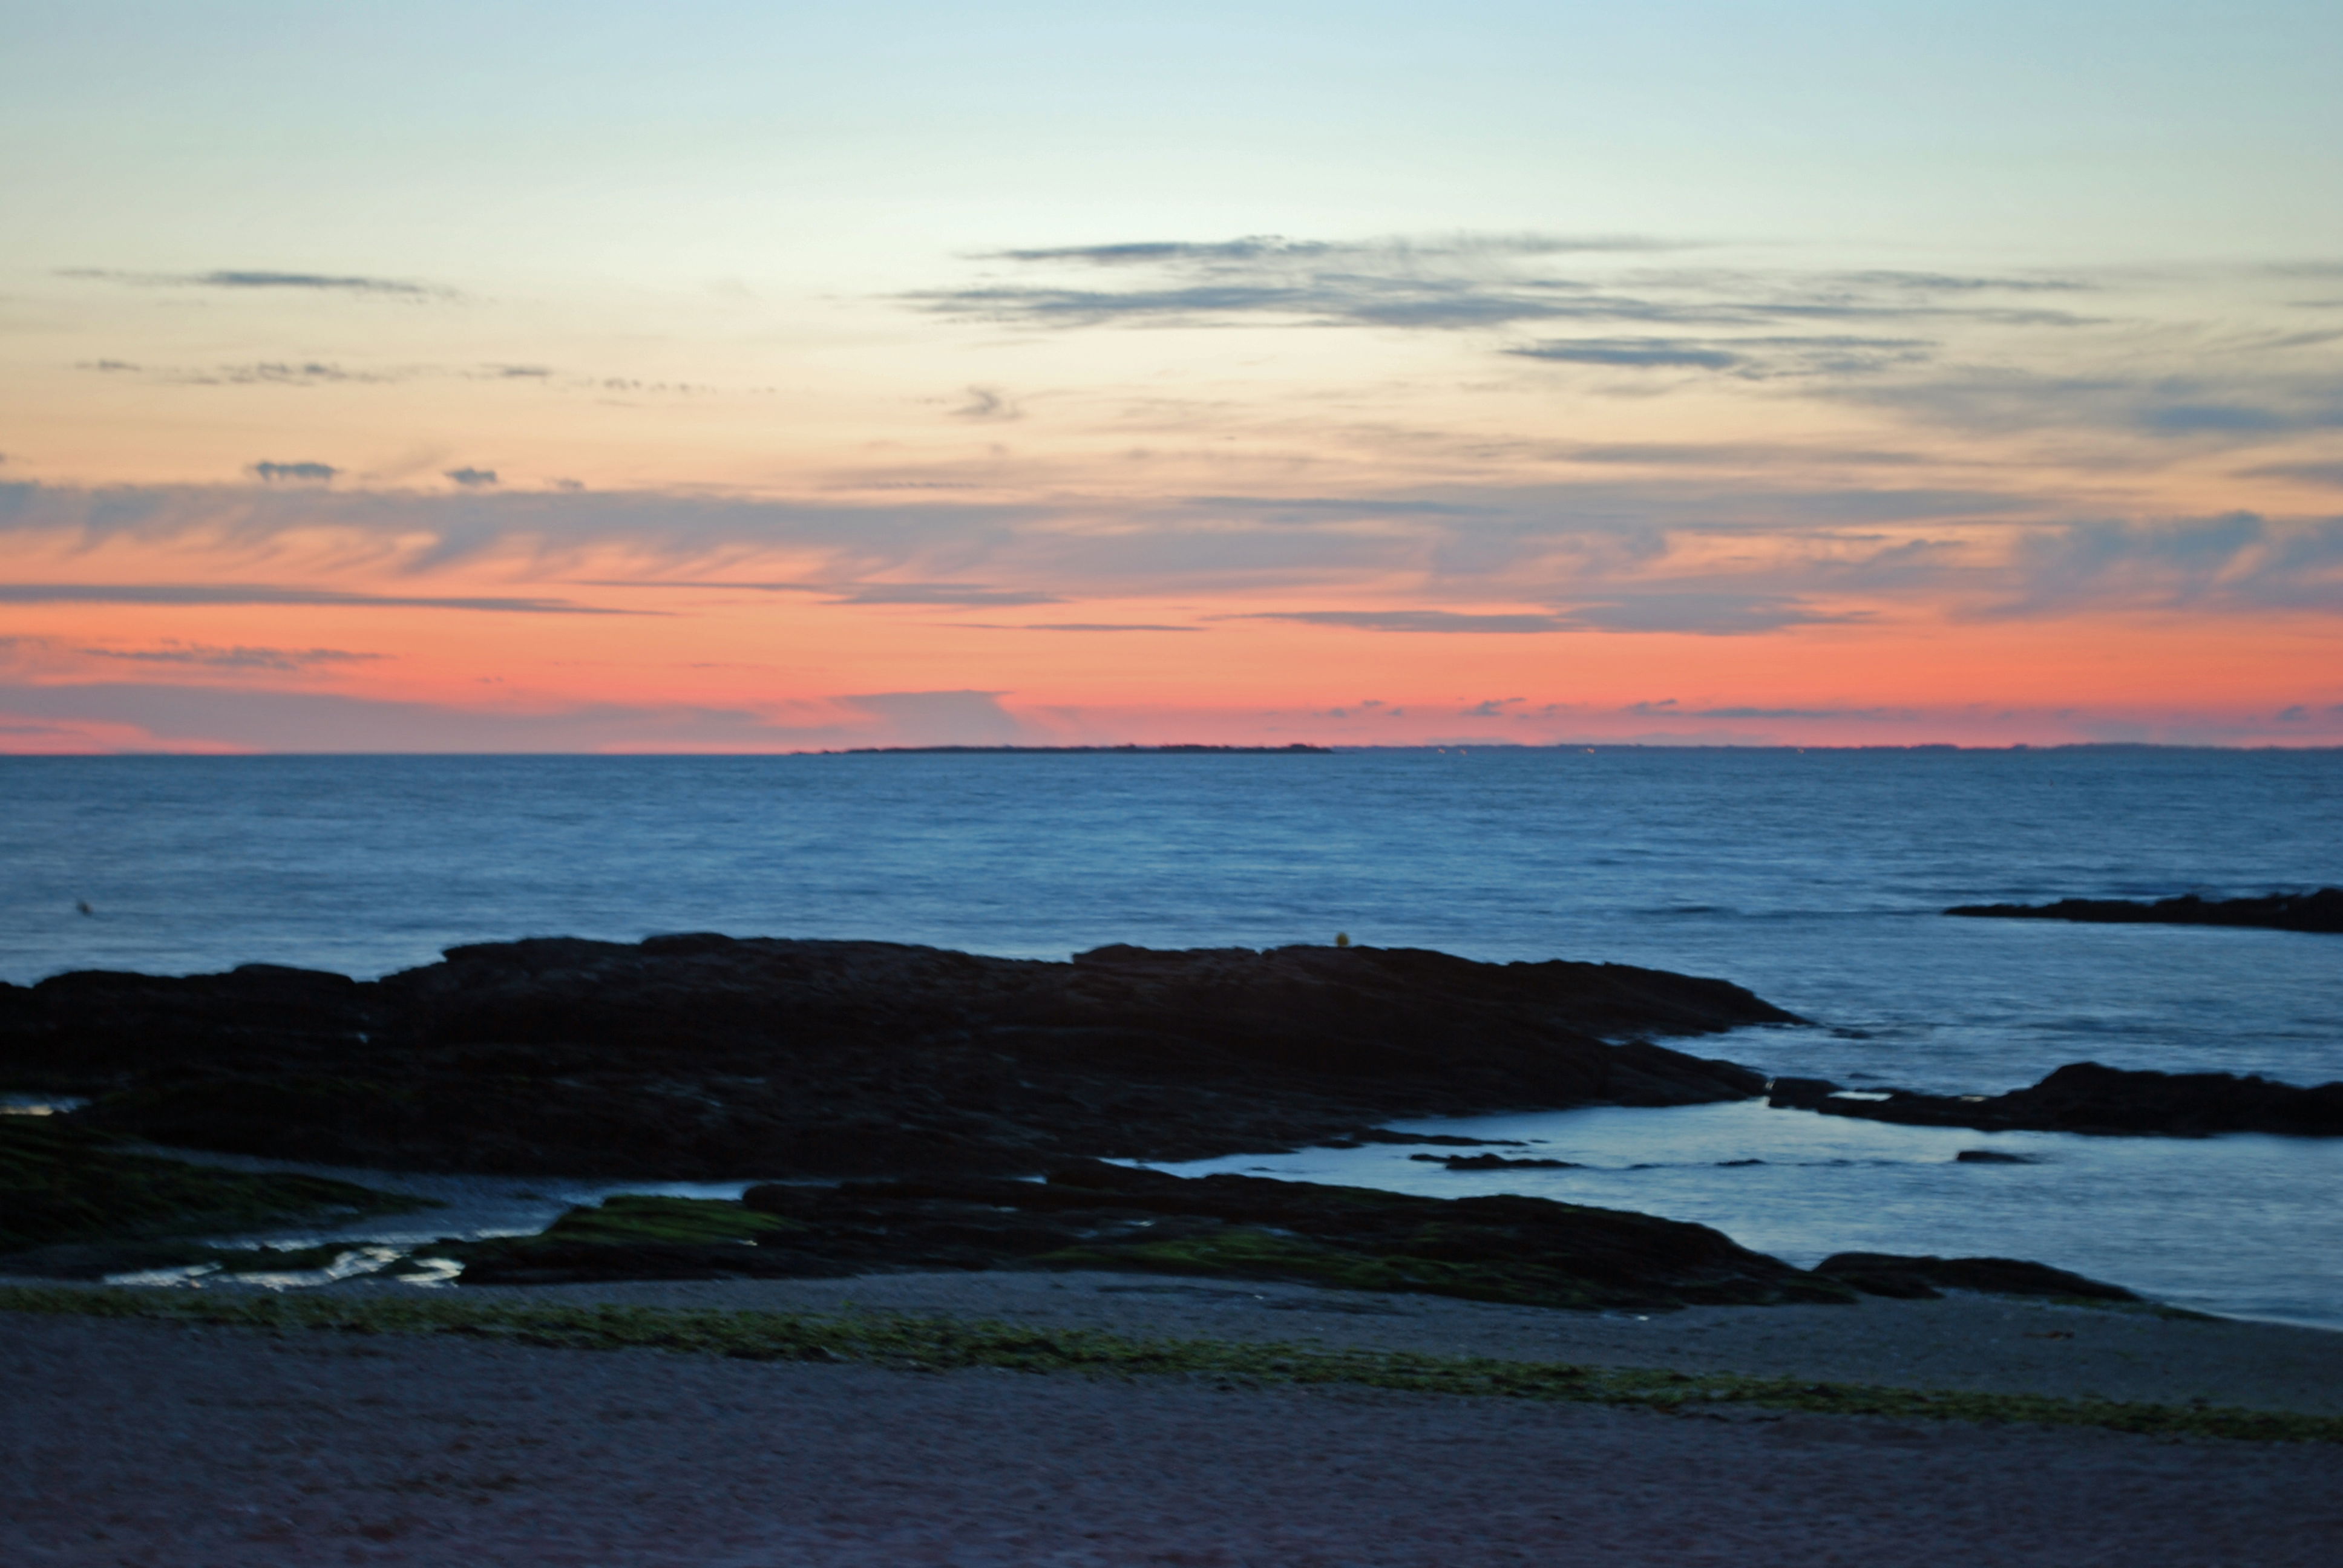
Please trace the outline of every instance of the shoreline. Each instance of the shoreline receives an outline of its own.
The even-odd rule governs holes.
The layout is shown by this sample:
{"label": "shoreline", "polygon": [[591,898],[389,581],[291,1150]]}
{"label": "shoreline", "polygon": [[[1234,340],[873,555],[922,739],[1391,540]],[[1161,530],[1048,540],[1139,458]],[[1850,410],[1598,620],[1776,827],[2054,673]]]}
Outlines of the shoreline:
{"label": "shoreline", "polygon": [[[614,1194],[642,1192],[708,1199],[735,1199],[753,1180],[700,1182],[399,1171],[176,1147],[131,1144],[130,1151],[197,1165],[246,1173],[288,1172],[338,1181],[447,1204],[401,1216],[290,1221],[256,1230],[186,1238],[233,1251],[244,1249],[387,1246],[404,1251],[437,1239],[534,1234],[575,1207],[589,1207]],[[2117,1268],[2102,1267],[2093,1275],[2138,1288],[2150,1306],[2227,1322],[2343,1337],[2343,1321],[2237,1310],[2213,1300],[2164,1295]],[[1361,1180],[1346,1170],[1294,1171],[1247,1165],[1291,1180],[1342,1184]],[[831,1286],[910,1277],[904,1274],[875,1272],[825,1280],[765,1282],[771,1286]],[[1989,1243],[1982,1251],[2016,1257],[2036,1257],[2064,1267],[2074,1259],[2016,1243],[1997,1248]],[[0,1282],[46,1282],[37,1274],[9,1275],[0,1264]],[[1595,1204],[1635,1214],[1651,1211],[1598,1197]],[[1704,1220],[1738,1239],[1740,1227],[1712,1215]],[[1795,1248],[1760,1248],[1811,1265]],[[1453,1123],[1455,1128],[1488,1133],[1476,1119]],[[360,1280],[333,1282],[333,1290],[353,1288]],[[1003,1279],[1028,1277],[1011,1270],[993,1274]],[[1354,1151],[1329,1150],[1318,1153],[1349,1157]],[[316,1281],[294,1288],[327,1288],[327,1282]],[[203,1288],[245,1288],[218,1282]],[[499,1287],[462,1286],[468,1292]],[[1809,1251],[1846,1250],[1818,1245]],[[1253,1282],[1222,1279],[1222,1284]]]}
{"label": "shoreline", "polygon": [[[302,1292],[152,1291],[136,1306],[218,1308],[212,1322],[0,1310],[0,1555],[54,1568],[160,1568],[177,1562],[298,1568],[330,1560],[427,1568],[470,1563],[548,1563],[602,1568],[1118,1568],[1153,1563],[1203,1568],[1495,1568],[1564,1561],[1615,1568],[1863,1561],[1924,1568],[2324,1566],[2343,1533],[2343,1333],[1994,1297],[1601,1313],[1159,1275],[983,1273],[794,1281],[439,1288],[350,1282]],[[723,1336],[729,1313],[823,1313],[779,1352]],[[365,1308],[471,1307],[377,1332]],[[1137,1339],[1194,1336],[1153,1365],[1114,1360]],[[1468,1374],[1464,1382],[1408,1379],[1408,1355]],[[1307,1368],[1349,1358],[1362,1375],[1313,1382]],[[890,1312],[950,1315],[905,1328]]]}
{"label": "shoreline", "polygon": [[407,1565],[544,1563],[607,1568],[1484,1568],[1563,1561],[1610,1568],[1890,1561],[1908,1568],[2065,1568],[2080,1563],[2173,1568],[2250,1561],[2259,1568],[2321,1568],[2335,1559],[2343,1443],[2224,1439],[1892,1414],[1821,1414],[1698,1402],[1664,1409],[1219,1377],[1032,1375],[992,1365],[923,1371],[622,1350],[590,1354],[486,1335],[317,1332],[0,1313],[0,1543],[14,1561],[71,1568],[232,1563],[239,1568],[304,1568],[326,1561]]}
{"label": "shoreline", "polygon": [[238,1314],[242,1305],[284,1302],[295,1318],[407,1303],[431,1317],[538,1308],[769,1314],[829,1319],[864,1313],[1138,1341],[1215,1342],[1324,1352],[1413,1355],[1741,1378],[1808,1380],[1839,1385],[2188,1408],[2217,1407],[2343,1419],[2343,1331],[2176,1313],[2153,1308],[1950,1292],[1933,1302],[1866,1297],[1855,1304],[1687,1307],[1671,1312],[1584,1311],[1155,1272],[992,1271],[879,1273],[827,1279],[604,1282],[550,1285],[417,1287],[365,1276],[288,1292],[240,1284],[182,1288],[25,1281],[0,1286],[0,1314],[22,1322],[10,1299],[87,1292],[95,1313],[115,1311],[106,1298],[152,1294],[131,1315],[154,1321]]}

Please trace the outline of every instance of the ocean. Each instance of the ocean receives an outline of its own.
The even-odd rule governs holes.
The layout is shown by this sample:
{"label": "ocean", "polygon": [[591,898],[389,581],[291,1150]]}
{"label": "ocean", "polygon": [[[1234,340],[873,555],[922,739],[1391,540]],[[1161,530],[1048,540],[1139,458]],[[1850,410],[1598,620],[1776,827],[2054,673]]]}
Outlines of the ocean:
{"label": "ocean", "polygon": [[[1501,960],[1572,957],[1725,976],[1815,1022],[1688,1042],[1770,1072],[1830,1077],[1855,1088],[1998,1092],[2069,1062],[2258,1073],[2300,1084],[2343,1079],[2343,938],[2286,932],[1945,919],[1953,903],[2256,893],[2343,883],[2343,751],[2102,748],[1996,751],[1477,748],[1281,754],[858,754],[781,757],[0,758],[0,979],[24,982],[72,968],[190,973],[263,960],[372,976],[428,961],[455,943],[557,933],[629,940],[661,930],[886,940],[1048,959],[1113,941],[1173,947],[1353,940]],[[1843,1249],[2034,1257],[2205,1311],[2343,1326],[2343,1141],[2241,1135],[2193,1141],[1903,1129],[1746,1105],[1481,1118],[1465,1130],[1528,1140],[1586,1170],[1460,1174],[1378,1149],[1233,1158],[1196,1169],[1251,1169],[1446,1194],[1513,1190],[1699,1221],[1802,1264]],[[1962,1148],[2025,1151],[2033,1165],[1958,1163]]]}

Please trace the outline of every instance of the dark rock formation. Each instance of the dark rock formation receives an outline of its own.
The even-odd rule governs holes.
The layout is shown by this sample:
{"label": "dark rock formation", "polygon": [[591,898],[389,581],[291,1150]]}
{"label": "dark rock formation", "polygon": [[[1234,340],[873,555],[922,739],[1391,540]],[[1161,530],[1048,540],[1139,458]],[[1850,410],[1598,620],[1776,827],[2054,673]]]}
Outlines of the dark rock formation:
{"label": "dark rock formation", "polygon": [[1986,1164],[2033,1164],[2041,1162],[2033,1156],[1982,1149],[1958,1151],[1955,1157],[1955,1162]]}
{"label": "dark rock formation", "polygon": [[369,982],[264,965],[183,979],[91,971],[0,990],[0,1085],[93,1096],[75,1120],[172,1144],[391,1168],[689,1178],[1039,1171],[1073,1156],[1176,1160],[1373,1136],[1384,1118],[1594,1104],[1673,1105],[1752,1096],[1764,1090],[1759,1074],[1620,1036],[1699,1033],[1795,1019],[1730,983],[1624,966],[1563,962],[1483,964],[1426,950],[1308,947],[1165,951],[1109,946],[1063,963],[998,959],[898,944],[685,936],[627,945],[555,938],[453,949],[443,962]]}
{"label": "dark rock formation", "polygon": [[1191,743],[1151,745],[1131,744],[1093,746],[956,745],[850,748],[835,754],[847,755],[988,754],[1040,755],[1267,755],[1332,754],[1332,748],[1297,742],[1282,745],[1250,746]]}
{"label": "dark rock formation", "polygon": [[1815,1109],[1826,1098],[1839,1091],[1840,1086],[1830,1081],[1817,1078],[1777,1077],[1769,1082],[1767,1104],[1772,1108]]}
{"label": "dark rock formation", "polygon": [[1443,1156],[1430,1154],[1417,1154],[1410,1156],[1411,1161],[1440,1163],[1449,1170],[1465,1171],[1518,1169],[1584,1169],[1578,1162],[1547,1158],[1509,1158],[1490,1153],[1468,1156]]}
{"label": "dark rock formation", "polygon": [[[532,1283],[582,1279],[857,1274],[887,1270],[1094,1269],[1282,1281],[1355,1290],[1426,1292],[1546,1306],[1664,1309],[1683,1305],[1852,1302],[1852,1291],[1742,1247],[1705,1226],[1513,1195],[1444,1199],[1231,1175],[1188,1179],[1092,1161],[1057,1169],[1044,1183],[965,1177],[828,1186],[772,1184],[750,1189],[739,1205],[616,1198],[598,1210],[576,1211],[541,1236],[443,1249],[466,1260],[463,1283]],[[674,1233],[690,1223],[725,1232],[711,1241]]]}
{"label": "dark rock formation", "polygon": [[307,1220],[334,1220],[438,1206],[429,1201],[383,1193],[337,1181],[291,1173],[246,1174],[127,1151],[105,1133],[53,1117],[0,1116],[0,1254],[54,1245],[254,1229]]}
{"label": "dark rock formation", "polygon": [[2046,905],[1994,904],[1960,906],[1944,911],[1952,916],[2062,920],[2094,923],[2155,923],[2266,928],[2314,932],[2343,932],[2343,889],[2330,887],[2302,894],[2276,893],[2262,897],[2209,900],[2192,894],[2149,902],[2140,901],[2067,899]]}
{"label": "dark rock formation", "polygon": [[2107,1302],[2137,1302],[2142,1299],[2130,1291],[2039,1263],[2001,1258],[1956,1258],[1849,1252],[1825,1258],[1813,1271],[1869,1294],[1903,1299],[1935,1299],[1947,1288],[2007,1295],[2077,1299]]}
{"label": "dark rock formation", "polygon": [[1829,1095],[1810,1107],[1823,1113],[1915,1125],[1960,1127],[1988,1131],[2052,1131],[2101,1134],[2157,1134],[2195,1136],[2245,1131],[2309,1136],[2343,1136],[2343,1081],[2307,1089],[2255,1077],[2216,1073],[2169,1074],[2147,1070],[2124,1070],[2087,1062],[2064,1065],[2034,1086],[1995,1096],[1944,1096],[1896,1091],[1883,1101]]}

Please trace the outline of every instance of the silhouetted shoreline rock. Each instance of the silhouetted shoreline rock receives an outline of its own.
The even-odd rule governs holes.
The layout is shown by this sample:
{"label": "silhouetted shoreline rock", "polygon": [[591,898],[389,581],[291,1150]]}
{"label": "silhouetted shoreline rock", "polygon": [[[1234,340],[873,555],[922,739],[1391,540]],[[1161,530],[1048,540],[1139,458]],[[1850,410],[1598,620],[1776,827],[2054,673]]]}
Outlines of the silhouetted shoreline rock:
{"label": "silhouetted shoreline rock", "polygon": [[[2085,1061],[2061,1067],[2033,1086],[1996,1096],[1945,1096],[1898,1091],[1875,1099],[1811,1091],[1815,1080],[1787,1081],[1798,1086],[1792,1097],[1772,1096],[1768,1103],[1826,1114],[1913,1125],[1958,1127],[1986,1131],[2046,1131],[2097,1134],[2153,1134],[2194,1136],[2247,1131],[2308,1136],[2343,1136],[2343,1081],[2306,1088],[2251,1076],[2119,1070]],[[1985,1154],[1980,1163],[2009,1159]],[[1985,1151],[1965,1151],[1963,1160]]]}
{"label": "silhouetted shoreline rock", "polygon": [[297,1173],[245,1173],[196,1165],[126,1147],[118,1137],[56,1117],[0,1116],[0,1254],[102,1242],[136,1241],[305,1221],[331,1223],[368,1214],[395,1213],[439,1206],[428,1200],[381,1192],[337,1181]]}
{"label": "silhouetted shoreline rock", "polygon": [[688,935],[623,944],[553,938],[453,948],[444,961],[370,982],[270,965],[182,979],[89,970],[0,989],[0,1085],[90,1096],[73,1121],[173,1145],[388,1169],[689,1179],[1035,1172],[1076,1157],[1176,1161],[1383,1137],[1385,1119],[1604,1103],[1657,1106],[1729,1101],[1763,1092],[1761,1074],[1622,1036],[1707,1033],[1751,1023],[1801,1021],[1732,983],[1606,963],[1482,963],[1422,950],[1308,947],[1165,951],[1108,946],[1063,962],[1000,959],[908,945]]}
{"label": "silhouetted shoreline rock", "polygon": [[1408,1157],[1413,1161],[1442,1164],[1450,1171],[1465,1171],[1534,1169],[1584,1169],[1579,1162],[1549,1158],[1510,1158],[1490,1153],[1464,1156],[1446,1156],[1419,1153]]}
{"label": "silhouetted shoreline rock", "polygon": [[2044,905],[1995,904],[1957,906],[1943,912],[1960,917],[2045,920],[2090,923],[2150,923],[2261,928],[2326,933],[2343,932],[2343,889],[2328,887],[2308,893],[2274,893],[2267,896],[2208,900],[2191,894],[2153,901],[2068,899]]}
{"label": "silhouetted shoreline rock", "polygon": [[464,1261],[463,1284],[528,1284],[603,1279],[837,1276],[903,1270],[1079,1269],[1278,1281],[1365,1291],[1422,1292],[1531,1305],[1578,1308],[1852,1302],[1854,1289],[1746,1249],[1707,1226],[1511,1194],[1451,1199],[1228,1174],[1194,1178],[1084,1161],[1053,1170],[1044,1183],[962,1176],[830,1185],[771,1184],[749,1189],[739,1204],[650,1198],[609,1199],[600,1208],[575,1210],[543,1234],[443,1249]]}
{"label": "silhouetted shoreline rock", "polygon": [[1848,1252],[1827,1257],[1813,1271],[1869,1294],[1898,1299],[1936,1299],[1947,1288],[1998,1294],[2102,1302],[2137,1302],[2142,1299],[2129,1290],[2036,1262],[1992,1257],[1964,1258]]}

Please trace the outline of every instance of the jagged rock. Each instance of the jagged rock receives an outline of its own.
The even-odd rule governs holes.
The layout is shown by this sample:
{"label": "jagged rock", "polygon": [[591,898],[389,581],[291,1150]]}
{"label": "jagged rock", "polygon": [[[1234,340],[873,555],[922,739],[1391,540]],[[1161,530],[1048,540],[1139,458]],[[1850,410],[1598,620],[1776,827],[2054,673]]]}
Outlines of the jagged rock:
{"label": "jagged rock", "polygon": [[[966,1176],[842,1185],[769,1184],[749,1189],[739,1204],[668,1204],[641,1235],[625,1234],[631,1215],[578,1210],[544,1235],[447,1250],[468,1261],[462,1282],[547,1282],[566,1279],[840,1275],[900,1270],[1086,1269],[1282,1281],[1367,1291],[1426,1292],[1545,1306],[1669,1308],[1681,1305],[1852,1302],[1849,1289],[1741,1247],[1705,1226],[1513,1195],[1447,1199],[1232,1175],[1190,1179],[1093,1161],[1061,1167],[1044,1183]],[[731,1242],[696,1243],[659,1231],[686,1206],[703,1210],[709,1224],[733,1227]],[[750,1234],[739,1217],[765,1226]]]}
{"label": "jagged rock", "polygon": [[61,1117],[0,1117],[0,1255],[50,1246],[249,1230],[306,1220],[337,1220],[438,1206],[431,1201],[377,1191],[346,1182],[303,1174],[236,1172],[124,1150],[116,1138]]}
{"label": "jagged rock", "polygon": [[1840,1091],[1840,1085],[1825,1079],[1797,1077],[1776,1077],[1768,1085],[1768,1105],[1773,1108],[1815,1109],[1824,1099]]}
{"label": "jagged rock", "polygon": [[1441,1163],[1451,1171],[1467,1171],[1528,1169],[1584,1169],[1578,1162],[1547,1158],[1508,1158],[1491,1153],[1469,1156],[1444,1156],[1430,1154],[1417,1154],[1408,1157],[1413,1161]]}
{"label": "jagged rock", "polygon": [[1947,1258],[1856,1252],[1835,1254],[1815,1266],[1815,1273],[1843,1282],[1865,1293],[1900,1299],[1935,1299],[1946,1288],[2009,1295],[2137,1302],[2141,1298],[2127,1289],[2036,1262],[1999,1258]]}
{"label": "jagged rock", "polygon": [[1811,1108],[1828,1114],[1916,1125],[1959,1127],[1987,1131],[2055,1131],[2099,1134],[2158,1134],[2193,1136],[2247,1131],[2308,1136],[2343,1136],[2343,1081],[2305,1089],[2253,1076],[2210,1073],[2178,1074],[2118,1070],[2087,1062],[2064,1065],[2033,1086],[1996,1096],[1944,1096],[1896,1091],[1883,1101],[1826,1096]]}
{"label": "jagged rock", "polygon": [[615,1195],[596,1205],[570,1210],[540,1234],[464,1242],[441,1242],[417,1250],[417,1256],[445,1257],[464,1262],[461,1283],[522,1285],[596,1281],[801,1277],[834,1275],[843,1271],[823,1261],[755,1244],[770,1234],[804,1229],[797,1223],[733,1202],[645,1195]]}
{"label": "jagged rock", "polygon": [[2343,932],[2343,889],[2328,887],[2307,894],[2273,893],[2268,896],[2208,900],[2191,894],[2153,901],[2068,899],[2044,905],[1994,904],[1957,906],[1943,911],[1949,916],[2047,920],[2091,923],[2154,923],[2265,928],[2313,932]]}
{"label": "jagged rock", "polygon": [[76,1120],[172,1144],[390,1168],[679,1178],[1037,1171],[1072,1156],[1176,1160],[1393,1135],[1376,1127],[1387,1118],[1602,1103],[1669,1106],[1762,1093],[1759,1074],[1622,1036],[1698,1033],[1795,1019],[1729,983],[1613,964],[1475,962],[1435,952],[1358,947],[1167,951],[1109,946],[1063,963],[998,959],[901,944],[728,938],[697,933],[628,945],[556,938],[455,948],[442,962],[370,982],[266,965],[182,979],[89,971],[0,990],[0,1085],[96,1096]]}

